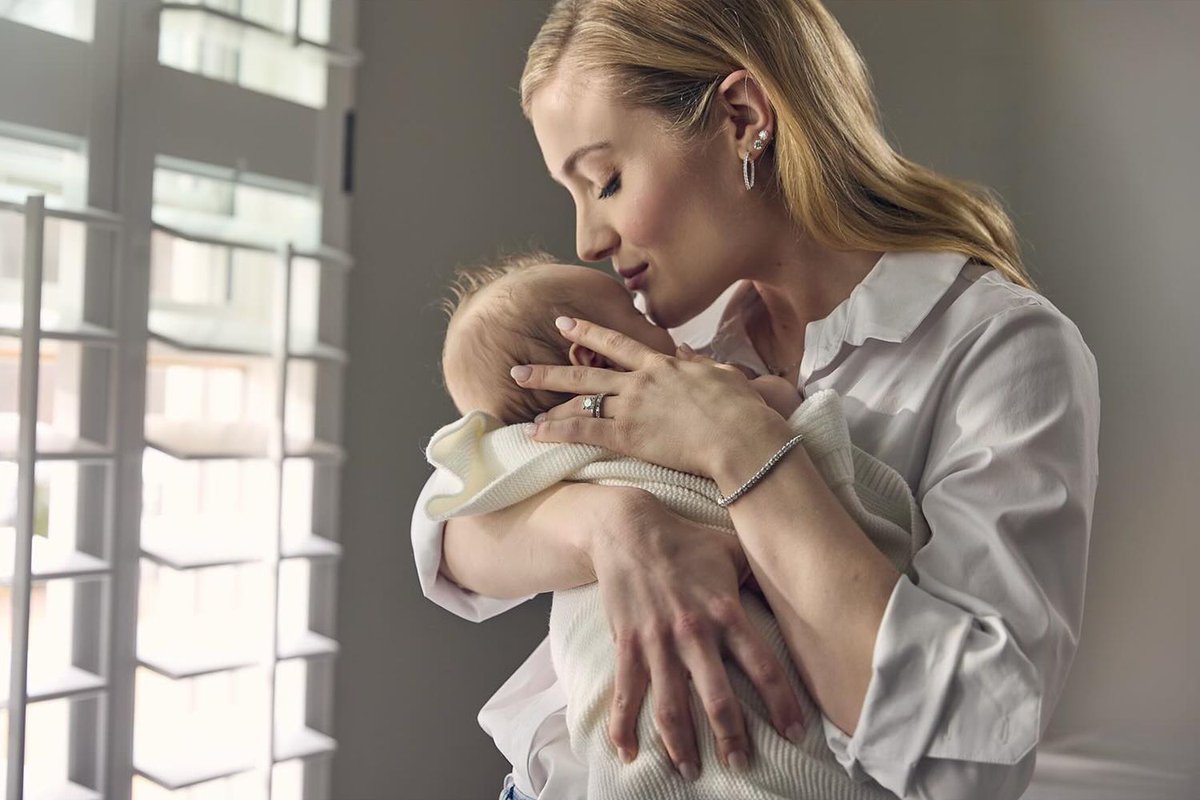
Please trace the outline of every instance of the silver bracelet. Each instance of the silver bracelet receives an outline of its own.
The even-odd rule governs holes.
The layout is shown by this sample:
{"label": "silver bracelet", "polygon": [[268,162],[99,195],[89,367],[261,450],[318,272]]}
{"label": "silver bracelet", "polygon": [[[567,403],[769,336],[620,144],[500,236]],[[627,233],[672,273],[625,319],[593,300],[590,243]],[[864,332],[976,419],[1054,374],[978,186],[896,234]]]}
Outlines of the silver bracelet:
{"label": "silver bracelet", "polygon": [[797,435],[786,443],[746,482],[729,497],[721,496],[719,490],[717,504],[725,508],[741,496],[769,472],[772,467],[794,446],[803,439],[804,435]]}

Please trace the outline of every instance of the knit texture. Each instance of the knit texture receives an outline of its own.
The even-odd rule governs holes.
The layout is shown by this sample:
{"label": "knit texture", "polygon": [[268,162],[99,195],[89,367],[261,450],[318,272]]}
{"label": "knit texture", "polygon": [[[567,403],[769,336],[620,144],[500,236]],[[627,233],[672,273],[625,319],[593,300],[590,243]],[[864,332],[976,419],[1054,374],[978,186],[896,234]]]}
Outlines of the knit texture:
{"label": "knit texture", "polygon": [[[896,797],[868,776],[857,782],[840,765],[825,741],[820,711],[798,675],[774,615],[758,594],[745,589],[740,596],[748,617],[780,661],[800,701],[807,729],[800,745],[793,745],[775,731],[766,707],[753,684],[731,657],[724,658],[732,690],[740,702],[751,744],[751,768],[744,774],[723,767],[703,703],[689,680],[690,708],[699,748],[701,775],[693,784],[679,777],[656,730],[654,685],[650,684],[637,725],[638,757],[629,765],[620,761],[606,731],[615,677],[616,651],[596,583],[553,593],[549,627],[553,662],[567,698],[566,717],[572,748],[588,767],[588,797],[594,800],[634,798],[649,800],[725,800],[732,798],[855,800]],[[720,491],[713,480],[633,459],[592,445],[537,442],[526,435],[530,423],[505,426],[486,412],[474,411],[438,430],[425,450],[428,462],[452,473],[463,483],[460,492],[432,497],[424,510],[431,520],[483,513],[512,505],[563,480],[638,487],[650,492],[680,516],[734,535],[730,513],[716,504]],[[838,393],[828,388],[808,397],[787,421],[821,475],[854,520],[897,569],[917,581],[911,557],[929,540],[929,528],[902,476],[890,466],[852,444]]]}

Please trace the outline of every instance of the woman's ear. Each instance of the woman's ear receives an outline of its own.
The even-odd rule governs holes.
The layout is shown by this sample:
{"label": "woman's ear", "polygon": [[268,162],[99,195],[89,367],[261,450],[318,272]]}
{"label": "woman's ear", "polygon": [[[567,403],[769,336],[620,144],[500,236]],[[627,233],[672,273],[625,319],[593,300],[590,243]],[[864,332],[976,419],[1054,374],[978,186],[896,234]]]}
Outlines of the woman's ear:
{"label": "woman's ear", "polygon": [[572,343],[568,353],[569,360],[573,365],[603,368],[611,368],[612,365],[608,358],[578,343]]}
{"label": "woman's ear", "polygon": [[719,113],[723,115],[728,126],[730,139],[739,156],[749,151],[756,160],[758,152],[753,146],[761,131],[767,131],[767,142],[775,137],[775,116],[769,100],[761,86],[746,69],[738,69],[728,75],[719,86],[717,92]]}

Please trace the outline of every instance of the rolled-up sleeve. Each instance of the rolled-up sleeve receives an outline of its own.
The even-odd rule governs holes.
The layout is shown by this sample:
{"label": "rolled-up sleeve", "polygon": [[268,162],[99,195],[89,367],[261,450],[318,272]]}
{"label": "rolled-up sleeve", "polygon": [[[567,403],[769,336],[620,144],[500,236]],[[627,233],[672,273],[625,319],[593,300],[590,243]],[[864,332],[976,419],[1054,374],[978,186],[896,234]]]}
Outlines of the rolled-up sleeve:
{"label": "rolled-up sleeve", "polygon": [[903,575],[893,589],[874,647],[871,680],[853,737],[824,717],[825,736],[839,762],[856,781],[871,778],[903,798],[983,800],[1018,798],[1032,777],[1037,745],[1061,694],[1080,638],[1090,528],[1098,478],[1099,394],[1096,361],[1073,323],[1050,304],[1033,301],[994,314],[954,345],[933,422],[926,465],[916,495],[933,536],[914,558],[915,581]]}
{"label": "rolled-up sleeve", "polygon": [[480,622],[495,616],[535,597],[536,593],[520,598],[493,598],[460,587],[439,572],[442,559],[442,550],[445,522],[432,522],[424,512],[428,500],[433,496],[450,494],[458,488],[457,479],[447,471],[438,469],[432,473],[419,495],[414,508],[411,523],[411,534],[414,557],[419,582],[424,596],[438,605],[467,620]]}

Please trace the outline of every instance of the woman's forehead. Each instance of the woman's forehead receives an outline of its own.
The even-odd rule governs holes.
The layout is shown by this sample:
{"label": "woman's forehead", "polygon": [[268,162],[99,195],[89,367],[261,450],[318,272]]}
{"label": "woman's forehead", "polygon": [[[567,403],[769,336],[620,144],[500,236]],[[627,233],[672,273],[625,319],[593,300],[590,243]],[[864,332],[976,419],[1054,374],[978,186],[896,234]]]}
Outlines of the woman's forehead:
{"label": "woman's forehead", "polygon": [[531,101],[531,121],[549,173],[556,181],[563,182],[570,176],[571,156],[580,152],[627,149],[648,131],[651,113],[644,109],[632,108],[613,99],[601,80],[578,77],[570,69],[559,72],[550,82],[537,90]]}

